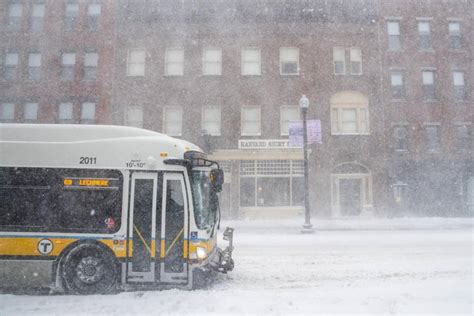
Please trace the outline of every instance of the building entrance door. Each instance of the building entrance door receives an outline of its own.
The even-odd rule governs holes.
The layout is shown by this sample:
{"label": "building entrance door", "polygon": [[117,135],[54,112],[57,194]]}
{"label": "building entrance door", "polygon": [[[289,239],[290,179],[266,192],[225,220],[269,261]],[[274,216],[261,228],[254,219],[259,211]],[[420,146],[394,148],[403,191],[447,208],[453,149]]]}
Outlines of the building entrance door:
{"label": "building entrance door", "polygon": [[360,215],[361,211],[361,179],[340,179],[339,183],[340,197],[340,216],[356,216]]}

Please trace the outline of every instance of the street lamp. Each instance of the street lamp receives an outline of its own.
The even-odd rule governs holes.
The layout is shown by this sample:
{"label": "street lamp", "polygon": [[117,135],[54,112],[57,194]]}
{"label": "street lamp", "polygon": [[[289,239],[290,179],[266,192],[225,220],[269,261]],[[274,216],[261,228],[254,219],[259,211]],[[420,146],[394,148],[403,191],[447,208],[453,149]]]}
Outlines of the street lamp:
{"label": "street lamp", "polygon": [[312,225],[310,221],[310,216],[309,193],[308,168],[308,152],[307,148],[308,144],[307,129],[307,111],[309,107],[309,99],[303,94],[299,101],[299,105],[301,109],[302,113],[303,121],[303,138],[304,160],[304,188],[305,218],[305,222],[303,226],[302,233],[310,233],[314,232]]}

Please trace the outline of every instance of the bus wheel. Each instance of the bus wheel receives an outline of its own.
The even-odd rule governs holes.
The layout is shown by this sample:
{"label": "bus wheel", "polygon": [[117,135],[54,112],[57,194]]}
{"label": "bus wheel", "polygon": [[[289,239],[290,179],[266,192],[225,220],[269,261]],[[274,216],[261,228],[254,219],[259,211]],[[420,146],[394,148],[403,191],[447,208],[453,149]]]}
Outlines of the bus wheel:
{"label": "bus wheel", "polygon": [[62,274],[65,288],[68,293],[85,295],[90,294],[105,294],[110,292],[115,288],[118,270],[114,259],[104,248],[94,244],[82,244],[70,251],[64,259],[62,267]]}

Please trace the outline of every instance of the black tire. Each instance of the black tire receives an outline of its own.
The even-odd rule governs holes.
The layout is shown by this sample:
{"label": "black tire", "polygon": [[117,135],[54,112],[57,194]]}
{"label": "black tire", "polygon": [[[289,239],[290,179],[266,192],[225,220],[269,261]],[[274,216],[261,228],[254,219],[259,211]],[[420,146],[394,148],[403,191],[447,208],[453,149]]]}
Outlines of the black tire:
{"label": "black tire", "polygon": [[61,271],[64,287],[67,293],[84,295],[97,294],[107,294],[114,290],[117,282],[118,268],[114,258],[105,248],[95,244],[88,243],[82,244],[72,249],[62,260]]}

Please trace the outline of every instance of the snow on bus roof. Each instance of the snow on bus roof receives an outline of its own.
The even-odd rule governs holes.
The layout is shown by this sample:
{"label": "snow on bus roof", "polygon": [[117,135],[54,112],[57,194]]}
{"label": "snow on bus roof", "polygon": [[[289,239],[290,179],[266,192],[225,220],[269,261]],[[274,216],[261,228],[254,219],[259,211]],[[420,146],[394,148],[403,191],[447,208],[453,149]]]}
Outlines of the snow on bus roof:
{"label": "snow on bus roof", "polygon": [[134,127],[110,125],[87,125],[65,124],[8,124],[2,123],[0,126],[0,142],[30,142],[53,143],[64,143],[126,138],[128,139],[136,137],[151,137],[158,141],[168,142],[177,144],[189,150],[195,150],[202,151],[200,148],[193,144],[184,140],[174,138],[167,135],[152,131]]}

